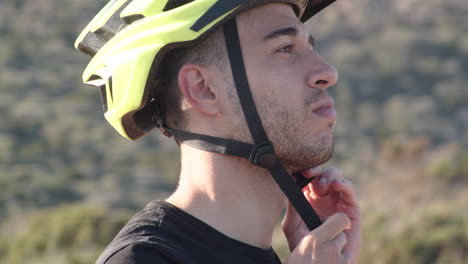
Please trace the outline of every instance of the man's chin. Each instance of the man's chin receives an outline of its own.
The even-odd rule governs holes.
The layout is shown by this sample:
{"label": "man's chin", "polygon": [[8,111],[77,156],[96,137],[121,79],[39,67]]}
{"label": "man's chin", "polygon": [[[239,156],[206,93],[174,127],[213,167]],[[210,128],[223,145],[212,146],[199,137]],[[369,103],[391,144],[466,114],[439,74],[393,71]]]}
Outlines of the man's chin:
{"label": "man's chin", "polygon": [[326,163],[327,162],[331,159],[332,155],[330,155],[326,157],[317,157],[316,159],[300,161],[295,160],[295,161],[288,160],[284,160],[281,164],[290,172],[308,170],[306,169],[314,168]]}
{"label": "man's chin", "polygon": [[332,155],[328,156],[330,157],[324,157],[317,160],[315,160],[311,161],[306,164],[300,164],[303,166],[298,166],[298,169],[295,171],[301,171],[317,167],[324,164],[329,161],[332,157]]}
{"label": "man's chin", "polygon": [[324,150],[317,154],[309,156],[304,156],[298,157],[294,159],[287,158],[285,159],[281,159],[283,165],[289,172],[306,170],[308,169],[317,167],[329,161],[333,157],[334,149],[333,143],[331,145],[328,149]]}

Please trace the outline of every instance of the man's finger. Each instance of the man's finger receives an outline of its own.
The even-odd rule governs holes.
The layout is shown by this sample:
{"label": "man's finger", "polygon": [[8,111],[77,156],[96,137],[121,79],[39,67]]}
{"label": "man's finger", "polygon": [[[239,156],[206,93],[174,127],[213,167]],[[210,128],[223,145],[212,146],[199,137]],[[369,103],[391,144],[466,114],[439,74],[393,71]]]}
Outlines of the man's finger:
{"label": "man's finger", "polygon": [[338,234],[334,240],[337,245],[338,248],[340,252],[342,251],[344,246],[345,246],[347,242],[347,238],[345,233],[344,232],[340,232],[342,233]]}
{"label": "man's finger", "polygon": [[321,167],[320,166],[316,166],[318,167],[310,168],[306,170],[301,171],[301,172],[306,178],[310,178],[318,176],[322,173]]}
{"label": "man's finger", "polygon": [[323,224],[311,232],[310,234],[318,240],[321,241],[327,241],[335,239],[336,237],[351,225],[350,220],[346,214],[342,213],[336,213],[328,218]]}
{"label": "man's finger", "polygon": [[353,252],[350,250],[343,250],[342,255],[344,259],[346,262],[347,263],[352,260],[354,256],[353,257]]}
{"label": "man's finger", "polygon": [[319,197],[327,195],[330,187],[334,180],[336,179],[340,179],[343,177],[343,173],[341,169],[335,167],[331,167],[323,172],[320,176],[318,180],[313,182],[309,185],[309,189],[311,192],[315,197]]}
{"label": "man's finger", "polygon": [[332,188],[336,191],[340,192],[344,201],[349,204],[353,206],[360,206],[358,205],[357,196],[355,190],[351,182],[345,179],[340,179],[333,182],[333,186]]}

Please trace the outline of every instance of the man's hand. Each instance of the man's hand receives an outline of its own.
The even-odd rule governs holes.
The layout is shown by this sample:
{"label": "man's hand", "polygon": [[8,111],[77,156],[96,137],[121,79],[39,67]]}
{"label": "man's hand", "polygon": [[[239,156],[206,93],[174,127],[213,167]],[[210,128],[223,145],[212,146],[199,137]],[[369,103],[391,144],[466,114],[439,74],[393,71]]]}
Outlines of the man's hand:
{"label": "man's hand", "polygon": [[352,263],[352,256],[351,252],[343,250],[347,240],[344,230],[350,227],[351,223],[346,214],[338,213],[331,216],[320,226],[308,234],[302,239],[288,258],[286,262],[288,264],[345,264]]}
{"label": "man's hand", "polygon": [[[354,189],[350,182],[343,178],[341,170],[335,168],[331,168],[322,173],[319,167],[301,172],[306,178],[316,177],[311,183],[303,189],[304,194],[309,202],[317,213],[322,219],[327,219],[337,213],[344,213],[350,221],[350,226],[344,232],[347,241],[341,250],[342,256],[345,256],[346,262],[324,262],[327,263],[357,263],[361,244],[361,223],[360,210]],[[289,247],[293,255],[300,244],[303,247],[304,240],[311,242],[310,239],[304,239],[315,232],[321,230],[322,226],[310,232],[302,220],[293,207],[289,204],[282,227],[288,241]],[[320,249],[314,245],[310,245],[306,248]],[[316,252],[315,255],[323,253]]]}

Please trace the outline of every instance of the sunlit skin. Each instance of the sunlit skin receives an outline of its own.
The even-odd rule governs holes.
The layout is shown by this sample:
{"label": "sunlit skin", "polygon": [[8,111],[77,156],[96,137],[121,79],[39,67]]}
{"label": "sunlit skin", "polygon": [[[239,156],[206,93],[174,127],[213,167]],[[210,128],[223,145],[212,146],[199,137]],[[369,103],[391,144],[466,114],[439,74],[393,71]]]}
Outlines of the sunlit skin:
{"label": "sunlit skin", "polygon": [[335,69],[320,58],[314,50],[314,39],[302,23],[296,17],[292,9],[284,5],[273,4],[268,6],[273,15],[263,16],[260,23],[254,23],[259,18],[253,11],[242,16],[246,19],[239,20],[239,35],[249,36],[245,42],[241,41],[242,49],[249,81],[252,88],[256,105],[269,137],[284,165],[292,170],[302,169],[317,166],[325,162],[331,157],[333,150],[333,129],[336,118],[331,97],[327,94],[326,89],[336,83],[338,77]]}
{"label": "sunlit skin", "polygon": [[[339,170],[329,170],[323,173],[314,168],[327,161],[333,153],[333,129],[336,119],[332,101],[326,90],[338,81],[335,69],[321,59],[314,50],[311,36],[287,4],[269,4],[245,12],[237,17],[240,40],[248,78],[256,105],[267,133],[283,163],[290,172],[302,168],[306,177],[317,177],[314,181],[304,189],[304,193],[321,218],[325,220],[324,224],[310,233],[295,211],[289,206],[283,224],[283,229],[292,252],[286,263],[356,263],[360,248],[360,212],[354,189]],[[228,236],[248,244],[263,248],[270,247],[274,228],[287,200],[272,179],[267,170],[253,166],[245,159],[198,150],[181,144],[181,174],[178,188],[168,201],[205,222]],[[246,142],[252,142],[236,96],[229,66],[221,70],[213,66],[204,67],[186,63],[179,72],[178,80],[183,99],[184,113],[187,117],[187,130],[204,134],[235,139]]]}

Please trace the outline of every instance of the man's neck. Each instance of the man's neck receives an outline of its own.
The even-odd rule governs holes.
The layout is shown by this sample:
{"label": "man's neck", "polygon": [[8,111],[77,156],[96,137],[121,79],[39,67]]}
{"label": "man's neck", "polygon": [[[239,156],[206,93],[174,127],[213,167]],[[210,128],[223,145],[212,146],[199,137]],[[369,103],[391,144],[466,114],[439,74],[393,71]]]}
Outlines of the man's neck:
{"label": "man's neck", "polygon": [[182,166],[179,186],[176,191],[167,201],[199,219],[228,236],[245,243],[262,248],[269,248],[271,244],[272,233],[285,202],[284,196],[266,169],[260,168],[252,165],[246,160],[236,157],[212,153],[181,145]]}

